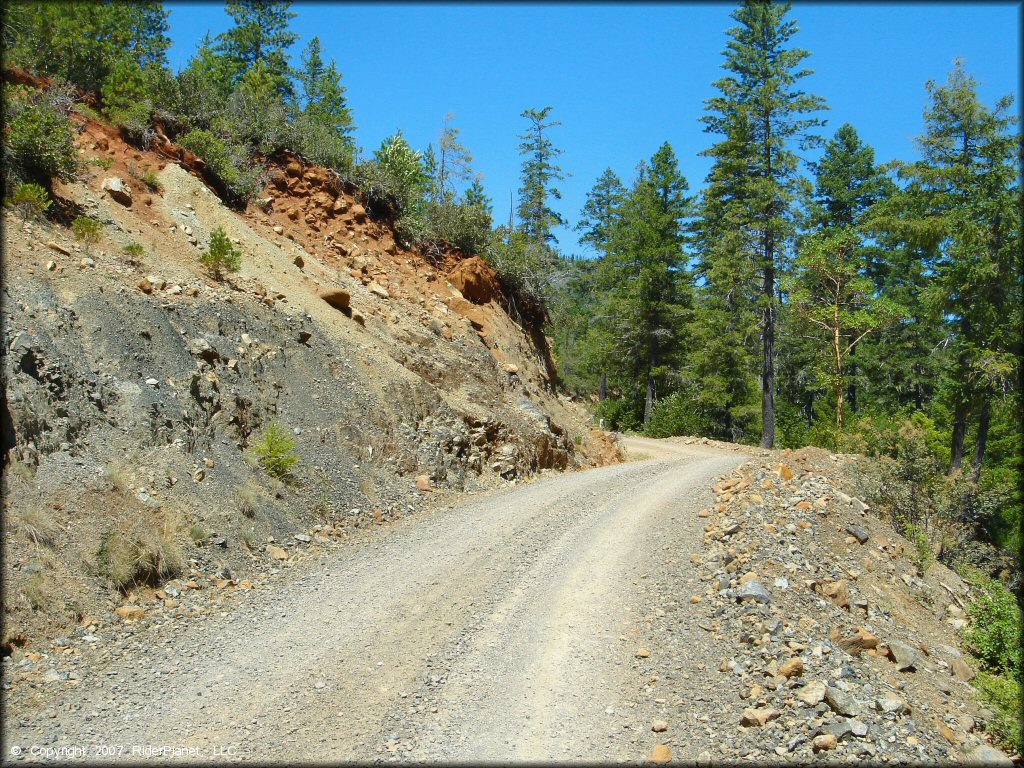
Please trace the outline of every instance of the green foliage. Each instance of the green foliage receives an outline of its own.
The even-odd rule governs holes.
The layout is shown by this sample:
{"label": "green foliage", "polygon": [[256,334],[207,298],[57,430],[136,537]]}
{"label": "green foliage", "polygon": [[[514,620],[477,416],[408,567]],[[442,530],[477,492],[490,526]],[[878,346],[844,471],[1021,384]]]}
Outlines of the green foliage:
{"label": "green foliage", "polygon": [[104,170],[108,170],[112,167],[114,162],[113,158],[107,157],[95,157],[90,160],[90,164],[98,167]]}
{"label": "green foliage", "polygon": [[987,576],[976,569],[968,568],[961,573],[979,593],[969,606],[970,624],[964,635],[969,649],[985,666],[990,672],[1023,680],[1022,665],[1024,661],[1020,641],[1022,634],[1022,612],[1015,596],[1001,581]]}
{"label": "green foliage", "polygon": [[48,186],[53,177],[67,182],[74,179],[78,171],[78,159],[74,141],[72,123],[64,106],[55,103],[60,93],[59,89],[31,92],[25,88],[5,88],[6,123],[4,129],[5,166],[18,178],[27,181],[34,181]]}
{"label": "green foliage", "polygon": [[981,695],[982,701],[994,711],[995,716],[985,723],[985,729],[994,735],[1003,747],[1010,752],[1020,754],[1024,749],[1024,734],[1021,723],[1021,702],[1024,698],[1024,685],[1019,678],[997,675],[981,670],[974,682]]}
{"label": "green foliage", "polygon": [[126,56],[115,63],[102,87],[103,106],[114,123],[126,129],[135,140],[139,140],[150,126],[153,104],[150,98],[151,86],[143,69],[138,62]]}
{"label": "green foliage", "polygon": [[520,115],[529,121],[529,127],[525,133],[520,135],[519,153],[523,156],[518,211],[521,229],[530,240],[545,246],[556,241],[552,227],[565,224],[563,217],[549,206],[549,199],[561,200],[561,193],[553,184],[564,179],[565,174],[555,161],[563,151],[554,145],[547,133],[552,128],[559,126],[560,122],[547,119],[553,107],[548,106],[540,110],[527,109]]}
{"label": "green foliage", "polygon": [[692,400],[687,392],[677,391],[660,400],[655,406],[650,419],[644,429],[644,433],[651,437],[660,438],[681,435],[691,435],[703,433],[705,425],[701,420]]}
{"label": "green foliage", "polygon": [[986,726],[1004,745],[1018,752],[1024,747],[1020,717],[1020,705],[1024,672],[1024,655],[1021,648],[1021,639],[1024,629],[1021,607],[1013,593],[1000,581],[987,576],[975,569],[969,567],[961,570],[961,574],[979,593],[969,607],[970,623],[964,634],[968,649],[982,662],[983,668],[974,682],[985,702],[995,711],[996,715]]}
{"label": "green foliage", "polygon": [[31,70],[66,80],[86,90],[98,93],[108,80],[113,69],[126,58],[141,67],[166,65],[166,52],[170,46],[168,12],[161,3],[127,2],[111,2],[57,3],[43,1],[17,3],[18,23],[5,30],[5,59]]}
{"label": "green foliage", "polygon": [[24,220],[40,220],[45,216],[52,204],[52,200],[47,190],[39,184],[24,183],[19,185],[15,192],[7,201],[8,205],[15,208]]}
{"label": "green foliage", "polygon": [[158,175],[153,169],[148,167],[138,168],[131,166],[129,170],[130,175],[143,183],[150,191],[157,192],[161,190],[161,186]]}
{"label": "green foliage", "polygon": [[218,226],[211,234],[209,249],[199,256],[200,263],[209,271],[214,278],[218,280],[222,279],[224,272],[237,272],[241,265],[242,253],[234,247],[224,229]]}
{"label": "green foliage", "polygon": [[295,450],[297,443],[280,424],[272,422],[267,428],[261,440],[254,444],[253,451],[262,467],[275,478],[282,481],[290,477],[292,468],[301,460]]}
{"label": "green foliage", "polygon": [[193,152],[207,162],[211,170],[225,185],[229,191],[245,201],[254,197],[260,188],[259,173],[248,158],[248,152],[243,148],[230,145],[214,133],[204,129],[195,129],[178,138],[178,143],[183,147]]}
{"label": "green foliage", "polygon": [[375,152],[372,160],[358,165],[354,170],[356,180],[367,199],[370,210],[377,215],[391,218],[395,221],[403,244],[412,245],[421,240],[426,231],[422,217],[430,180],[423,162],[423,154],[412,149],[400,131],[390,137],[386,138]]}
{"label": "green foliage", "polygon": [[72,223],[71,229],[75,238],[84,243],[86,253],[90,251],[90,246],[99,242],[101,238],[103,229],[102,225],[98,220],[86,217],[76,217]]}
{"label": "green foliage", "polygon": [[132,261],[137,262],[145,255],[146,249],[140,244],[136,242],[133,242],[123,247],[123,251]]}

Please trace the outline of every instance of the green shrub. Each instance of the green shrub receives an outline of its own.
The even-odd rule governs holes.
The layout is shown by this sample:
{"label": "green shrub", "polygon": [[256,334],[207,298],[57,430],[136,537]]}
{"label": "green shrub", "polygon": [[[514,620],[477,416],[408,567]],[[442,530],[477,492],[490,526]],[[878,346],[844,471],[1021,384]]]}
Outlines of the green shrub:
{"label": "green shrub", "polygon": [[113,158],[107,157],[95,157],[90,160],[90,164],[97,166],[104,170],[108,170],[113,164]]}
{"label": "green shrub", "polygon": [[38,184],[26,183],[18,186],[13,196],[8,200],[8,204],[17,210],[24,220],[39,220],[43,218],[53,203],[49,194],[45,188]]}
{"label": "green shrub", "polygon": [[78,171],[78,158],[75,146],[72,122],[68,116],[46,100],[46,92],[29,93],[24,89],[7,89],[5,108],[7,121],[4,130],[5,161],[19,177],[46,183],[55,177],[67,182],[74,179]]}
{"label": "green shrub", "polygon": [[123,252],[133,261],[137,261],[143,257],[146,252],[145,248],[140,243],[133,242],[123,247]]}
{"label": "green shrub", "polygon": [[[429,176],[423,162],[422,153],[412,149],[400,131],[394,135],[385,139],[375,152],[372,160],[358,165],[354,170],[355,181],[366,196],[371,211],[398,221],[404,216],[420,217],[430,183]],[[407,228],[419,232],[418,222],[412,220]]]}
{"label": "green shrub", "polygon": [[279,480],[284,480],[290,476],[292,468],[299,462],[300,458],[295,451],[297,443],[286,430],[276,423],[270,423],[261,440],[254,444],[253,451],[262,467],[271,475]]}
{"label": "green shrub", "polygon": [[624,398],[608,398],[599,404],[595,412],[595,418],[600,419],[605,419],[605,429],[612,431],[636,431],[642,426],[642,414],[638,414],[632,403]]}
{"label": "green shrub", "polygon": [[354,164],[354,150],[351,142],[343,137],[332,127],[303,116],[293,125],[292,147],[294,151],[313,164],[330,168],[344,175],[350,174]]}
{"label": "green shrub", "polygon": [[229,144],[212,132],[204,129],[195,129],[178,138],[178,144],[202,158],[209,166],[211,171],[222,181],[232,195],[246,201],[255,196],[261,187],[258,169],[253,166],[248,153],[244,148]]}
{"label": "green shrub", "polygon": [[427,207],[425,220],[426,240],[443,240],[468,255],[483,254],[493,238],[492,222],[490,213],[482,206],[460,204],[453,202],[437,203],[431,204]]}
{"label": "green shrub", "polygon": [[966,568],[963,572],[967,579],[981,594],[968,606],[971,622],[965,634],[969,649],[993,673],[1020,677],[1022,668],[1022,655],[1020,644],[1022,633],[1022,617],[1021,610],[1012,592],[999,580],[986,576],[976,569]]}
{"label": "green shrub", "polygon": [[200,262],[212,275],[215,279],[220,280],[224,271],[236,272],[240,269],[242,253],[234,247],[223,228],[218,227],[211,234],[210,246],[207,251],[200,255]]}
{"label": "green shrub", "polygon": [[654,407],[651,418],[644,431],[646,435],[653,437],[660,438],[678,435],[691,435],[700,433],[699,419],[692,401],[685,392],[676,392],[659,401]]}
{"label": "green shrub", "polygon": [[1012,677],[995,675],[982,670],[974,681],[983,702],[993,710],[995,716],[985,724],[985,729],[994,735],[1001,745],[1009,751],[1019,753],[1024,752],[1024,738],[1021,721],[1021,704],[1024,693],[1021,681]]}
{"label": "green shrub", "polygon": [[86,217],[78,217],[73,221],[71,229],[75,237],[85,245],[85,252],[89,254],[90,246],[99,242],[101,238],[102,230],[102,224],[97,220]]}

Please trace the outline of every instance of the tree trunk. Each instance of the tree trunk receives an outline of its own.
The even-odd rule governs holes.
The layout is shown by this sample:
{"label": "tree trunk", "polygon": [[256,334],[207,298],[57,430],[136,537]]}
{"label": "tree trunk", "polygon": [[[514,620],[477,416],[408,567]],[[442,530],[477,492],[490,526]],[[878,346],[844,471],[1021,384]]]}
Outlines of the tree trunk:
{"label": "tree trunk", "polygon": [[653,371],[658,366],[658,351],[657,340],[652,338],[650,344],[650,357],[648,373],[644,417],[644,425],[649,423],[653,414],[653,410],[657,396],[655,379]]}
{"label": "tree trunk", "polygon": [[857,370],[855,358],[856,343],[851,345],[849,352],[849,365],[850,375],[847,390],[847,397],[850,407],[852,413],[857,414],[857,392],[855,379]]}
{"label": "tree trunk", "polygon": [[775,441],[775,404],[774,400],[775,380],[774,356],[775,350],[775,272],[773,246],[770,235],[766,240],[763,290],[767,303],[764,316],[765,320],[763,337],[762,384],[762,416],[763,428],[761,448],[773,448]]}
{"label": "tree trunk", "polygon": [[975,454],[973,461],[973,480],[975,484],[979,484],[986,449],[991,417],[991,399],[993,394],[990,389],[985,391],[981,406]]}
{"label": "tree trunk", "polygon": [[964,454],[968,411],[968,404],[966,396],[961,395],[956,404],[954,413],[952,437],[950,466],[947,475],[951,475],[961,468]]}
{"label": "tree trunk", "polygon": [[604,370],[601,375],[599,390],[599,401],[603,402],[607,396],[607,374]]}

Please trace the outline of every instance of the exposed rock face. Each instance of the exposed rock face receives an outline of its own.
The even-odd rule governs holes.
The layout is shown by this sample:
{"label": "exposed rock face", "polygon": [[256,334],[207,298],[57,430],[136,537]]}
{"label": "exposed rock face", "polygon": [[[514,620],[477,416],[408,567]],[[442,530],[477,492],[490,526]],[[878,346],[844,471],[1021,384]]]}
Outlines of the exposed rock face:
{"label": "exposed rock face", "polygon": [[464,297],[475,304],[485,304],[495,299],[500,291],[500,282],[496,270],[479,257],[472,257],[459,262],[455,268],[448,274],[448,281],[461,292]]}

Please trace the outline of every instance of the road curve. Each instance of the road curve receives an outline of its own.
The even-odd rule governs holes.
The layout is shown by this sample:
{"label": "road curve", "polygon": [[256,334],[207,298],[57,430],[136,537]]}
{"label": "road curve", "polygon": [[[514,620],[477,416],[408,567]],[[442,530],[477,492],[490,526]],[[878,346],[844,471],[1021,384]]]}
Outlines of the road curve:
{"label": "road curve", "polygon": [[63,700],[71,705],[50,723],[8,717],[4,742],[11,745],[48,737],[51,747],[89,745],[108,744],[122,747],[102,757],[139,759],[138,746],[172,747],[171,759],[330,761],[383,760],[504,761],[639,759],[635,737],[609,726],[609,715],[627,705],[637,686],[630,665],[641,639],[638,622],[641,581],[653,558],[663,557],[667,530],[682,568],[702,541],[697,509],[711,502],[710,481],[741,463],[743,456],[709,447],[630,438],[629,450],[652,458],[535,482],[396,525],[386,536],[329,554],[321,564],[278,588],[257,593],[227,615],[214,616],[145,644],[143,636],[105,668],[93,670]]}

